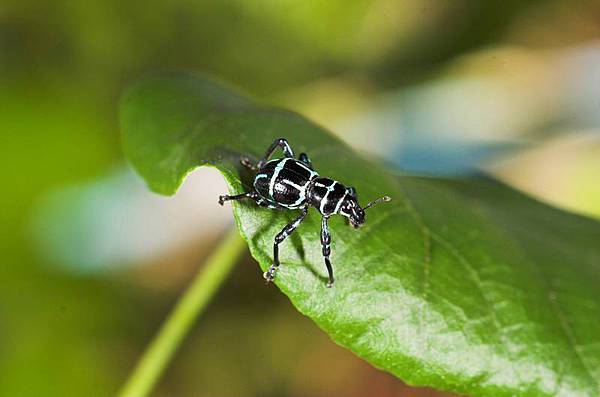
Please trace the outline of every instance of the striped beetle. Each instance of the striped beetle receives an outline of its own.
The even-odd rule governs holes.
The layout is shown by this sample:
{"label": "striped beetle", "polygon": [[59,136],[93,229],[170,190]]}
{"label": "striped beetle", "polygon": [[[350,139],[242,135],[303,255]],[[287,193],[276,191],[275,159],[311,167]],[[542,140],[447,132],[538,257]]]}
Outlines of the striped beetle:
{"label": "striped beetle", "polygon": [[[317,208],[322,216],[321,237],[322,252],[329,277],[327,287],[331,287],[334,282],[333,270],[329,259],[330,253],[331,238],[328,226],[328,220],[331,215],[337,214],[344,215],[353,227],[357,228],[365,222],[365,210],[378,203],[390,201],[390,197],[385,196],[370,202],[364,207],[359,206],[356,190],[352,187],[347,187],[335,180],[321,176],[315,171],[309,158],[305,153],[300,154],[299,158],[295,160],[293,152],[286,139],[280,138],[273,142],[262,159],[257,163],[253,163],[248,156],[242,156],[241,161],[243,165],[256,173],[254,180],[254,190],[249,192],[233,196],[223,195],[219,197],[219,204],[223,205],[225,201],[245,199],[251,199],[261,206],[273,209],[300,209],[302,213],[275,236],[273,250],[273,263],[263,275],[267,283],[273,281],[280,263],[278,246],[292,233],[305,218],[310,206]],[[284,158],[268,160],[277,148],[281,148],[284,154]]]}

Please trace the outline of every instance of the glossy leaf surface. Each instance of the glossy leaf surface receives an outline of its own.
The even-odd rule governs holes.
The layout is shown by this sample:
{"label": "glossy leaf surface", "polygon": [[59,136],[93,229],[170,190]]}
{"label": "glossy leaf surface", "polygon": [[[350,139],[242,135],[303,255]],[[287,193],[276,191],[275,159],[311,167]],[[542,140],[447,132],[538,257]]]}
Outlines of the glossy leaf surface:
{"label": "glossy leaf surface", "polygon": [[[281,245],[281,266],[276,283],[298,310],[315,321],[332,339],[378,367],[392,373],[411,385],[424,385],[474,396],[599,396],[600,362],[600,223],[551,208],[492,180],[477,179],[457,181],[392,175],[374,163],[361,157],[320,127],[297,114],[258,105],[212,82],[187,74],[164,74],[144,79],[126,93],[120,113],[126,155],[154,192],[173,195],[189,171],[201,165],[214,165],[225,177],[233,194],[249,190],[253,176],[238,163],[242,153],[260,157],[275,138],[286,137],[296,153],[307,152],[319,173],[356,187],[362,204],[382,195],[392,196],[394,201],[369,209],[365,226],[355,231],[337,216],[331,219],[332,257],[337,282],[332,289],[326,288],[326,273],[319,240],[320,216],[314,208],[295,234]],[[280,212],[256,207],[252,202],[234,203],[234,214],[241,233],[263,271],[271,264],[273,237],[297,214],[293,211]],[[256,288],[266,288],[257,272]]]}

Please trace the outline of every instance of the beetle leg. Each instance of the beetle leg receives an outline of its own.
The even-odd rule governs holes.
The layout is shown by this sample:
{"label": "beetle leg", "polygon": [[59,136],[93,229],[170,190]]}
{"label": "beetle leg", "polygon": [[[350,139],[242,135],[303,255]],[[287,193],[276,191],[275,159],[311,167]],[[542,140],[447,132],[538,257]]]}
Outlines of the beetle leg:
{"label": "beetle leg", "polygon": [[269,268],[263,275],[267,283],[273,281],[275,277],[278,268],[280,264],[279,259],[279,244],[285,240],[288,236],[294,232],[294,231],[305,218],[308,213],[308,207],[304,207],[301,214],[295,219],[287,225],[281,232],[277,234],[274,240],[273,251],[273,264]]}
{"label": "beetle leg", "polygon": [[328,226],[328,217],[322,216],[321,238],[322,252],[328,272],[329,280],[326,287],[330,288],[334,282],[333,270],[330,262],[329,257],[331,250],[330,246],[331,242],[331,237]]}
{"label": "beetle leg", "polygon": [[245,155],[242,155],[240,158],[240,163],[245,167],[253,171],[258,171],[258,167],[257,167],[256,163],[254,163],[250,157]]}
{"label": "beetle leg", "polygon": [[223,195],[219,196],[219,204],[222,205],[227,201],[239,200],[244,199],[251,199],[257,202],[257,204],[260,199],[260,198],[257,192],[253,191],[245,193],[244,193],[237,195],[231,196],[227,195]]}
{"label": "beetle leg", "polygon": [[312,170],[314,171],[314,168],[312,163],[310,159],[306,153],[301,153],[299,157],[299,160],[302,162]]}
{"label": "beetle leg", "polygon": [[257,192],[254,191],[250,192],[244,193],[237,195],[231,196],[227,195],[223,195],[219,196],[219,204],[222,205],[227,201],[232,201],[236,200],[249,199],[253,200],[258,205],[266,208],[280,210],[284,209],[284,207],[279,206],[274,203],[268,201],[262,198]]}
{"label": "beetle leg", "polygon": [[279,138],[274,141],[269,148],[266,153],[264,157],[258,162],[257,166],[259,169],[263,167],[277,147],[281,148],[286,158],[294,158],[293,152],[289,144],[285,138]]}

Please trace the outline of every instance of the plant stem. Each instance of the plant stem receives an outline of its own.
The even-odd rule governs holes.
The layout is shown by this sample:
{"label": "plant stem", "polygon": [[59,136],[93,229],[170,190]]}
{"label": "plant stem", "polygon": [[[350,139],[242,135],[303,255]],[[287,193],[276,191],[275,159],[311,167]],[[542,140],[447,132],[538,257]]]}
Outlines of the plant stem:
{"label": "plant stem", "polygon": [[214,295],[232,269],[237,260],[244,250],[245,243],[239,235],[237,229],[233,229],[220,244],[195,277],[191,284],[180,299],[148,347],[124,386],[119,393],[119,397],[142,397],[147,396],[159,379],[184,337],[200,314]]}

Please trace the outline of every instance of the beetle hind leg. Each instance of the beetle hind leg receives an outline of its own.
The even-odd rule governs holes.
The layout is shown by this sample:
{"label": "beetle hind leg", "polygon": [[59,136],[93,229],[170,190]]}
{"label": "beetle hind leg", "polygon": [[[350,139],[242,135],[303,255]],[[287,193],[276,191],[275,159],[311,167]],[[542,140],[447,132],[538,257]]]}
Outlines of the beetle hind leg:
{"label": "beetle hind leg", "polygon": [[285,138],[279,138],[274,141],[268,149],[263,158],[258,162],[257,167],[260,169],[266,164],[268,160],[278,146],[283,151],[285,158],[294,158],[294,154],[289,144]]}
{"label": "beetle hind leg", "polygon": [[257,167],[257,162],[253,160],[250,156],[244,155],[243,154],[240,158],[240,162],[242,165],[250,170],[255,172],[259,170],[258,165]]}

